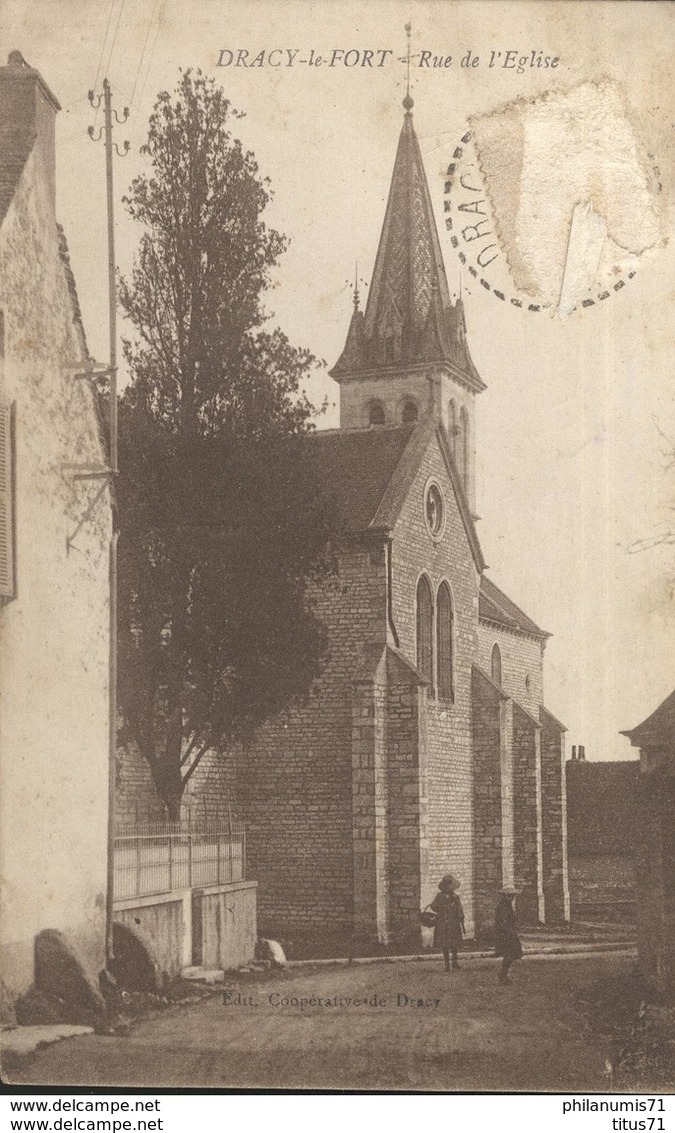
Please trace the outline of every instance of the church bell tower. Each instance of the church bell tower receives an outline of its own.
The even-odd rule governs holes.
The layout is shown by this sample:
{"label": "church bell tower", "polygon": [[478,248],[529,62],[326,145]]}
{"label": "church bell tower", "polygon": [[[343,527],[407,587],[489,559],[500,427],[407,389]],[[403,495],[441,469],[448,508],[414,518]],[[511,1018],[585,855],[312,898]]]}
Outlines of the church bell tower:
{"label": "church bell tower", "polygon": [[374,428],[411,422],[432,412],[443,420],[470,507],[475,511],[475,395],[485,388],[469,354],[462,298],[453,303],[450,296],[429,190],[412,116],[413,101],[408,91],[403,101],[405,114],[397,150],[387,205],[365,312],[361,312],[357,288],[354,294],[354,307],[345,346],[330,375],[340,384],[340,428]]}

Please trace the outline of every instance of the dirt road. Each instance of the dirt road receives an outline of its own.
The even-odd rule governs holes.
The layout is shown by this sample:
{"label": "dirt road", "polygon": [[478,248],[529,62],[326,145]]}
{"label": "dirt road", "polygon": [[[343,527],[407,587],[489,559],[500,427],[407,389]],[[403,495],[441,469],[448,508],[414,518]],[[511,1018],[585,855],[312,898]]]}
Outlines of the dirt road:
{"label": "dirt road", "polygon": [[136,1086],[314,1088],[486,1091],[585,1091],[606,1089],[604,1070],[610,1041],[589,1031],[576,1005],[581,992],[599,978],[615,976],[632,963],[624,955],[596,955],[530,959],[514,966],[512,986],[498,987],[495,961],[465,961],[460,971],[447,975],[438,963],[402,962],[293,970],[256,982],[234,981],[214,998],[136,1025],[125,1036],[88,1036],[69,1040],[39,1052],[12,1075],[17,1083]]}

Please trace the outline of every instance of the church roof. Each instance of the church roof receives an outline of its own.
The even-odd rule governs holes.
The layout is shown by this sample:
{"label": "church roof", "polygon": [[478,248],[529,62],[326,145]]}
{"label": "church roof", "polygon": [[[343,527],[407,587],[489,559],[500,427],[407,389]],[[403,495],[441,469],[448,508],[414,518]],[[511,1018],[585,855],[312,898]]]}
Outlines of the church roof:
{"label": "church roof", "polygon": [[539,627],[486,576],[482,575],[480,581],[479,604],[479,615],[480,619],[498,624],[508,629],[542,638],[549,638],[550,634]]}
{"label": "church roof", "polygon": [[311,434],[317,461],[317,480],[322,490],[334,500],[340,525],[346,533],[361,533],[371,526],[387,489],[414,430],[414,425],[399,425],[394,427],[352,430],[321,430]]}
{"label": "church roof", "polygon": [[343,531],[348,534],[362,533],[368,530],[392,530],[409,492],[422,460],[433,438],[437,439],[455,495],[459,512],[478,572],[485,570],[485,563],[471,513],[442,423],[428,413],[415,424],[348,430],[320,430],[310,435],[316,451],[317,467],[317,481],[324,493],[335,501],[338,521]]}
{"label": "church roof", "polygon": [[408,99],[394,166],[389,195],[365,315],[355,306],[344,350],[331,373],[338,381],[374,370],[400,369],[402,365],[446,363],[459,378],[476,391],[485,388],[471,359],[466,340],[466,328],[461,298],[455,303],[451,301],[429,190]]}
{"label": "church roof", "polygon": [[675,748],[675,691],[673,691],[656,709],[651,715],[633,729],[622,731],[621,734],[627,736],[633,746],[644,748],[654,747]]}

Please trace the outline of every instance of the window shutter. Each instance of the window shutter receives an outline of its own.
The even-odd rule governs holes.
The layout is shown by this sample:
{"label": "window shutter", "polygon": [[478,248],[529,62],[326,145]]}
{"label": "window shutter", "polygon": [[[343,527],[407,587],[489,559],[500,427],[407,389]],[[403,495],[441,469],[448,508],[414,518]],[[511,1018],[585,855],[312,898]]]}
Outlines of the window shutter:
{"label": "window shutter", "polygon": [[0,398],[0,598],[10,599],[15,596],[14,502],[13,405],[4,398]]}

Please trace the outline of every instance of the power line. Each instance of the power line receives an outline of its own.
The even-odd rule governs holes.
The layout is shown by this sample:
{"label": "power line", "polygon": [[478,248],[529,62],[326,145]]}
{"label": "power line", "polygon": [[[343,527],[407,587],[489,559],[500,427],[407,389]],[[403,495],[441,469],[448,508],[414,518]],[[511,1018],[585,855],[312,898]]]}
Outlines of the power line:
{"label": "power line", "polygon": [[144,93],[151,68],[158,37],[159,31],[161,24],[161,14],[164,4],[164,0],[158,0],[159,5],[157,22],[152,45],[148,58],[145,76],[137,104],[137,111],[134,120],[134,124],[142,103]]}
{"label": "power line", "polygon": [[[107,75],[115,46],[122,14],[124,8],[125,0],[121,0],[121,4],[118,14],[114,32],[105,65],[102,69],[102,63],[106,48],[114,7],[117,0],[111,0],[111,6],[109,12],[108,21],[105,34],[93,89],[96,90],[99,76],[101,70],[105,78]],[[97,128],[99,109],[98,104],[96,107],[93,127]]]}
{"label": "power line", "polygon": [[107,77],[115,46],[122,15],[125,5],[125,0],[121,0],[121,2],[114,34],[109,53],[105,68],[105,75]]}
{"label": "power line", "polygon": [[108,14],[108,18],[104,38],[102,43],[100,55],[95,78],[92,89],[96,90],[97,89],[101,66],[106,45],[115,3],[115,0],[111,0]]}
{"label": "power line", "polygon": [[133,104],[136,90],[147,47],[155,11],[157,6],[158,0],[153,0],[142,50],[135,78],[131,96],[130,103]]}

